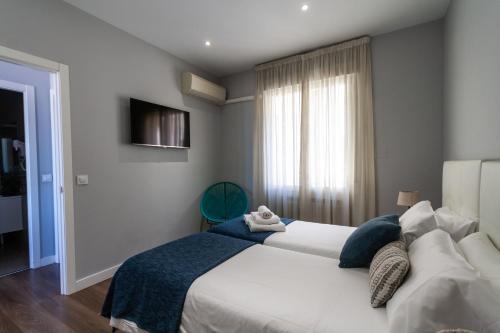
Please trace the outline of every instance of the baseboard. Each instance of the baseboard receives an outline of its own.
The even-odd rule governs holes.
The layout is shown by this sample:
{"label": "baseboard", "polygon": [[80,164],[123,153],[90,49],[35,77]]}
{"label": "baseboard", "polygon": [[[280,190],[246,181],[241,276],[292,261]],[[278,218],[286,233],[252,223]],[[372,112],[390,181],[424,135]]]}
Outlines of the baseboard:
{"label": "baseboard", "polygon": [[118,265],[113,266],[96,273],[90,275],[83,278],[77,280],[75,284],[75,288],[74,292],[81,291],[79,290],[85,289],[91,286],[113,277],[114,274],[121,265],[122,264],[118,264]]}
{"label": "baseboard", "polygon": [[39,266],[37,267],[41,267],[46,266],[51,264],[56,263],[56,259],[55,255],[50,255],[52,256],[48,256],[41,258],[40,257]]}

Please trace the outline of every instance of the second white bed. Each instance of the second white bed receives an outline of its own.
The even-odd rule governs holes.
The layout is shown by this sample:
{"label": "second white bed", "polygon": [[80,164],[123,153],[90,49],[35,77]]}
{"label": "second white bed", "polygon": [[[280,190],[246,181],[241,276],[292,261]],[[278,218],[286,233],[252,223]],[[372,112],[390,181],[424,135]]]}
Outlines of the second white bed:
{"label": "second white bed", "polygon": [[[263,244],[268,246],[321,256],[331,258],[338,259],[345,243],[348,238],[356,229],[355,227],[316,223],[297,220],[287,225],[286,232],[275,232],[264,240]],[[448,161],[443,164],[443,206],[446,206],[457,213],[468,218],[475,220],[479,220],[479,191],[481,179],[481,160],[473,160],[469,161]]]}
{"label": "second white bed", "polygon": [[301,221],[297,220],[286,226],[286,232],[277,232],[266,238],[263,245],[265,245],[305,253],[317,255],[330,258],[338,259],[342,249],[347,239],[356,228],[355,227],[341,226]]}

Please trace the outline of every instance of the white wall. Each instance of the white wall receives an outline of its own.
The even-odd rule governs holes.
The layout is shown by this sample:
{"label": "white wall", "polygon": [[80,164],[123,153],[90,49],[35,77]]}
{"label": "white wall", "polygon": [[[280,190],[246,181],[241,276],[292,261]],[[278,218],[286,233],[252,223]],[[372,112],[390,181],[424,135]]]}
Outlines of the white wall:
{"label": "white wall", "polygon": [[[75,188],[76,276],[81,278],[122,262],[127,257],[165,242],[197,231],[201,220],[198,208],[199,197],[205,188],[217,179],[218,159],[220,153],[220,108],[182,95],[180,89],[180,75],[183,70],[189,70],[209,78],[205,73],[177,58],[103,22],[59,0],[2,0],[0,8],[0,45],[26,52],[69,65],[70,73],[72,136],[74,174],[89,174],[89,186]],[[138,147],[129,144],[128,97],[133,97],[186,110],[191,112],[191,149],[187,150]]]}
{"label": "white wall", "polygon": [[[373,76],[377,192],[379,213],[403,212],[402,208],[396,206],[398,191],[402,189],[415,189],[421,191],[423,199],[429,199],[437,209],[441,204],[442,132],[442,21],[437,21],[377,36],[372,39]],[[251,194],[252,186],[252,155],[254,102],[225,105],[222,112],[223,132],[223,146],[221,178],[239,183]],[[230,99],[255,94],[255,72],[251,70],[246,72],[222,78],[220,82],[228,88]]]}
{"label": "white wall", "polygon": [[444,151],[446,159],[500,159],[500,4],[499,0],[453,0],[446,17],[445,26],[445,64]]}

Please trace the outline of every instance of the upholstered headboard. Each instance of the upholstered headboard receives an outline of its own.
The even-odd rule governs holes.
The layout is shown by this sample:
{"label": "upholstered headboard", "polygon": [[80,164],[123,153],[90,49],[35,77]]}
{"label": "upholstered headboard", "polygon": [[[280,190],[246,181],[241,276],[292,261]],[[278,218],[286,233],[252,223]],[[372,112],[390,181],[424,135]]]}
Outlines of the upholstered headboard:
{"label": "upholstered headboard", "polygon": [[487,233],[490,238],[498,249],[500,250],[500,161],[490,161],[482,163],[481,174],[480,201],[480,215],[481,219],[479,225],[480,231]]}
{"label": "upholstered headboard", "polygon": [[470,218],[479,221],[480,213],[480,193],[481,171],[481,160],[469,160],[467,161],[446,161],[443,166],[442,201],[442,205],[447,207],[462,216]]}

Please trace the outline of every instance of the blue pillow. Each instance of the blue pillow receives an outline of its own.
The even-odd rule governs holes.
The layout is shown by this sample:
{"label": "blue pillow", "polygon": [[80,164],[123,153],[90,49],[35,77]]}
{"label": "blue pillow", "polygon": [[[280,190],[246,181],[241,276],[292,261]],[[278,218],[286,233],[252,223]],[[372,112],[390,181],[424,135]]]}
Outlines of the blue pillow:
{"label": "blue pillow", "polygon": [[382,247],[389,243],[400,239],[401,228],[399,225],[399,219],[398,215],[385,215],[377,217],[366,222],[357,228],[350,236],[347,240],[341,252],[339,267],[344,268],[368,267],[377,251]]}

